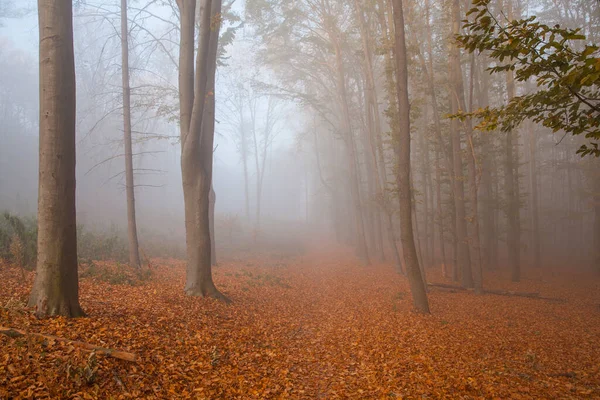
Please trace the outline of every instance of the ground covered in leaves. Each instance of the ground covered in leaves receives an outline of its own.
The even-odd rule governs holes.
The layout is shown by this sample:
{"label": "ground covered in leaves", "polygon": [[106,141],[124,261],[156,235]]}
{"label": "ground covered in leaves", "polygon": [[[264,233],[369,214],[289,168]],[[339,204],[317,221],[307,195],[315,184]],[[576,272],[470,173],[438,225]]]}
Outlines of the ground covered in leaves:
{"label": "ground covered in leaves", "polygon": [[[225,262],[215,269],[215,282],[234,302],[230,305],[183,295],[185,264],[174,260],[155,260],[151,274],[128,276],[113,266],[85,266],[81,280],[81,303],[89,317],[73,320],[61,319],[37,320],[23,306],[34,274],[22,275],[21,269],[0,265],[0,325],[137,353],[140,361],[133,363],[85,351],[61,342],[0,336],[0,398],[196,398],[251,399],[276,398],[317,399],[460,398],[465,399],[600,398],[600,279],[585,275],[545,275],[531,270],[520,284],[510,284],[505,277],[488,276],[485,284],[496,289],[539,291],[542,296],[563,298],[565,302],[446,291],[433,288],[430,294],[432,316],[412,314],[408,283],[389,266],[360,267],[350,258],[334,254],[316,254],[294,259],[275,255]],[[428,270],[429,281],[444,282],[438,269]]]}

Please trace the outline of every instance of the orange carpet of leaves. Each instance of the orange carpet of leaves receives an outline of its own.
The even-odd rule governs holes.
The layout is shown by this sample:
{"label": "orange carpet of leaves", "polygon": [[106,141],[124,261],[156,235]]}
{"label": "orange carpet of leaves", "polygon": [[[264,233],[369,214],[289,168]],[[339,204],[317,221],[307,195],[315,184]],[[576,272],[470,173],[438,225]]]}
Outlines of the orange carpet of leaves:
{"label": "orange carpet of leaves", "polygon": [[[81,304],[90,317],[73,320],[58,318],[40,321],[17,305],[25,300],[33,273],[22,283],[21,270],[0,265],[0,325],[59,336],[95,345],[134,352],[141,358],[136,364],[86,352],[63,343],[0,336],[0,398],[189,398],[255,399],[274,398],[319,399],[459,398],[463,399],[600,398],[600,279],[578,276],[537,279],[531,271],[521,284],[509,284],[505,278],[487,277],[486,284],[493,288],[529,291],[566,299],[565,304],[533,299],[432,290],[430,294],[432,316],[417,315],[411,312],[411,298],[406,279],[394,273],[390,266],[361,267],[347,257],[319,254],[299,260],[273,257],[224,263],[214,270],[216,284],[235,302],[231,305],[183,295],[185,264],[174,260],[154,261],[157,266],[151,279],[139,285],[113,285],[90,278],[81,279]],[[428,270],[430,281],[442,282],[439,270]]]}

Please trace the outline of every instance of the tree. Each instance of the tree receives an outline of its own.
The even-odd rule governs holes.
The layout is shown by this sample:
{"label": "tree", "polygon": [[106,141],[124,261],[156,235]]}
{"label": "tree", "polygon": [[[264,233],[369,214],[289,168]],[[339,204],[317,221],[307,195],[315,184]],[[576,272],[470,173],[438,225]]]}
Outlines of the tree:
{"label": "tree", "polygon": [[123,112],[124,134],[125,158],[126,193],[127,205],[128,236],[129,250],[129,262],[131,267],[140,268],[140,260],[136,219],[134,186],[132,144],[131,111],[131,100],[129,76],[129,49],[128,40],[129,36],[127,14],[127,0],[121,0],[121,41],[122,69]]}
{"label": "tree", "polygon": [[201,0],[199,12],[200,18],[196,64],[194,69],[194,49],[196,0],[177,0],[180,13],[179,95],[180,103],[181,162],[184,197],[187,257],[186,285],[185,290],[188,295],[211,297],[225,301],[229,301],[216,287],[212,279],[210,222],[209,214],[210,208],[209,196],[211,187],[213,155],[215,99],[215,80],[218,40],[221,22],[221,0]]}
{"label": "tree", "polygon": [[[459,128],[459,124],[457,120],[451,120],[451,141],[453,161],[452,178],[456,218],[457,252],[457,264],[455,268],[460,268],[461,274],[461,284],[468,288],[473,287],[473,281],[471,267],[471,259],[469,251],[464,188],[464,181],[461,142]],[[464,91],[462,79],[462,73],[460,65],[460,52],[458,47],[454,46],[450,49],[450,78],[452,89],[450,95],[451,113],[458,113],[460,105],[459,100],[461,91],[464,98]],[[460,5],[459,0],[452,0],[452,34],[458,34],[460,27]],[[456,277],[456,269],[454,275]]]}
{"label": "tree", "polygon": [[404,22],[402,0],[393,0],[393,11],[395,31],[396,84],[399,112],[400,129],[396,133],[396,142],[394,148],[397,159],[397,177],[399,194],[401,229],[401,239],[406,266],[406,272],[409,279],[414,306],[417,311],[423,313],[429,313],[429,306],[425,287],[421,274],[414,239],[412,223],[412,209],[411,204],[412,200],[410,180],[410,109],[408,91],[408,72]]}
{"label": "tree", "polygon": [[39,0],[38,7],[40,42],[40,75],[39,168],[38,223],[38,247],[36,276],[29,300],[29,305],[36,308],[36,316],[41,317],[59,315],[70,317],[76,317],[84,315],[79,303],[78,290],[76,222],[75,185],[75,122],[76,96],[73,40],[72,1]]}

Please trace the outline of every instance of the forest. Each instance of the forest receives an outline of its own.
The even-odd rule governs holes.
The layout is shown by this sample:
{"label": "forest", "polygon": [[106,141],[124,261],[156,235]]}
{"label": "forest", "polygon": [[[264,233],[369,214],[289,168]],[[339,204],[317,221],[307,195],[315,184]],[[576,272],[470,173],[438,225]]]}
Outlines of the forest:
{"label": "forest", "polygon": [[600,0],[36,0],[0,0],[0,399],[600,399]]}

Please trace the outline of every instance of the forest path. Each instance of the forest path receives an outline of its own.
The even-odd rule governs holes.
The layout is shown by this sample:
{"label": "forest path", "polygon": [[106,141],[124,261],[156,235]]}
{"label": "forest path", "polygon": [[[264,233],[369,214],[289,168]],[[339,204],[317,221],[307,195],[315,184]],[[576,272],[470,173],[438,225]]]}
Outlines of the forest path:
{"label": "forest path", "polygon": [[[173,260],[157,260],[151,279],[130,285],[106,283],[108,272],[81,279],[81,302],[90,317],[71,321],[56,319],[38,321],[15,305],[26,297],[32,274],[22,283],[19,270],[0,265],[0,277],[6,285],[0,293],[0,304],[13,300],[6,308],[0,308],[0,324],[134,352],[142,358],[137,365],[97,355],[92,362],[88,354],[61,344],[28,343],[0,336],[0,399],[20,393],[61,398],[77,395],[105,398],[109,396],[171,398],[296,398],[300,399],[425,397],[442,398],[600,398],[600,280],[586,276],[573,277],[572,282],[556,276],[546,282],[537,279],[535,270],[521,284],[512,284],[492,274],[485,283],[496,289],[540,291],[542,295],[567,298],[567,303],[466,293],[430,292],[432,316],[412,314],[410,293],[405,278],[397,275],[389,265],[360,266],[346,254],[321,252],[294,258],[271,255],[224,262],[214,270],[216,285],[235,301],[232,305],[185,296],[182,290],[185,276],[184,262]],[[427,271],[430,281],[443,282],[438,268]],[[98,263],[98,271],[119,271],[115,265]],[[87,384],[90,369],[94,378]]]}

